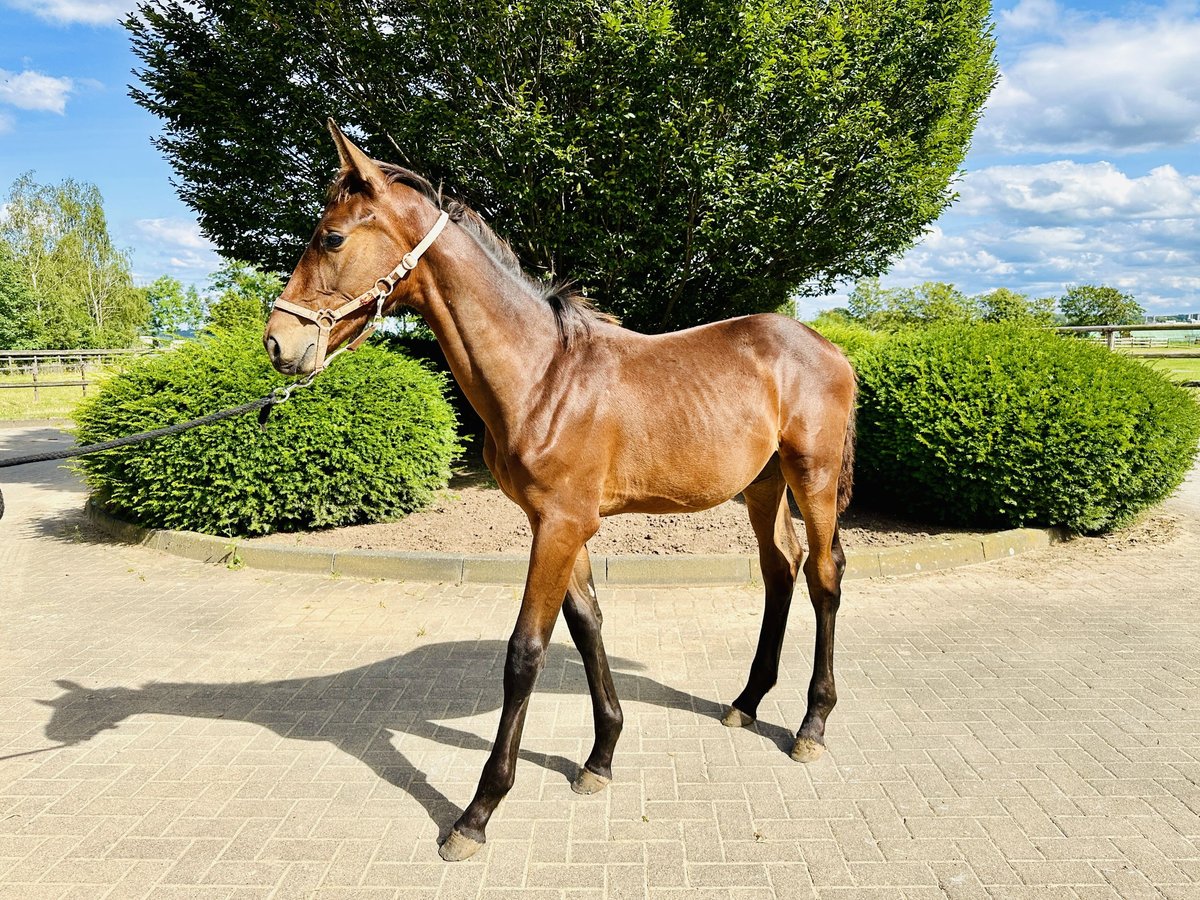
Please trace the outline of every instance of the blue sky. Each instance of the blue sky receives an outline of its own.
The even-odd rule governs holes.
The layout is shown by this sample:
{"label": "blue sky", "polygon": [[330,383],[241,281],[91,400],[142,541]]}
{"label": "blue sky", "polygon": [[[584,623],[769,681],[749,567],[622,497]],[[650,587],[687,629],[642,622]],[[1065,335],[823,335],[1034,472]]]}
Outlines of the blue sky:
{"label": "blue sky", "polygon": [[[928,280],[949,280],[972,294],[1002,286],[1037,295],[1056,295],[1074,283],[1108,283],[1134,293],[1152,313],[1200,311],[1200,15],[1196,2],[1153,4],[1000,0],[994,11],[1002,80],[991,98],[957,186],[960,196],[920,244],[896,261],[883,283],[900,287]],[[0,190],[27,169],[43,182],[71,177],[96,183],[103,193],[115,241],[130,251],[136,277],[144,283],[165,272],[189,282],[203,281],[219,260],[170,184],[171,170],[150,143],[158,124],[126,95],[136,62],[117,18],[134,6],[132,0],[0,0]],[[804,313],[837,304],[837,297],[804,302]]]}

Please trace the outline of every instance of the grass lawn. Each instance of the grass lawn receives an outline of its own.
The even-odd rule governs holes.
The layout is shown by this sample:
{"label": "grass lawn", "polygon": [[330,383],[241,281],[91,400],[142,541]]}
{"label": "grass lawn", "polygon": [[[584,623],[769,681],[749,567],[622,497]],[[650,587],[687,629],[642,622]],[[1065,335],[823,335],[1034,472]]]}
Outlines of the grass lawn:
{"label": "grass lawn", "polygon": [[1143,359],[1146,364],[1162,371],[1174,381],[1200,381],[1200,358],[1181,358],[1169,359]]}
{"label": "grass lawn", "polygon": [[[32,388],[0,388],[0,421],[11,421],[67,418],[74,405],[83,397],[81,387],[67,387],[45,388],[39,387],[37,402]],[[0,376],[0,384],[29,382],[28,376],[5,376]],[[92,392],[98,388],[89,388]]]}

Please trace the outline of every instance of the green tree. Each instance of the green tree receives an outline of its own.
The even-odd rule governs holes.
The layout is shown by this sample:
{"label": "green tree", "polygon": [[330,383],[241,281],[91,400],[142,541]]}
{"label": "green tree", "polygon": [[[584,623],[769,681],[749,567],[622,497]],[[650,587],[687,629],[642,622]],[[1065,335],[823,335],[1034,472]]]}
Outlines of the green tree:
{"label": "green tree", "polygon": [[853,318],[872,329],[887,330],[943,324],[972,322],[979,318],[979,308],[975,301],[949,283],[932,281],[910,288],[882,288],[877,279],[864,279],[856,284],[849,298],[848,309]]}
{"label": "green tree", "polygon": [[333,115],[371,154],[405,164],[449,188],[486,214],[531,271],[575,279],[598,302],[636,328],[659,330],[781,306],[794,294],[823,294],[835,281],[877,274],[950,204],[953,180],[996,74],[987,0],[608,0],[514,3],[486,0],[311,2],[307,0],[146,0],[126,22],[143,67],[133,98],[165,123],[160,146],[179,176],[180,193],[222,251],[272,270],[290,269],[309,236],[336,160],[323,120]]}
{"label": "green tree", "polygon": [[1033,298],[1002,287],[981,295],[975,299],[985,321],[991,323],[1009,322],[1034,327],[1048,326],[1054,324],[1054,312],[1055,300],[1051,298]]}
{"label": "green tree", "polygon": [[951,284],[944,282],[927,282],[907,292],[907,307],[914,323],[920,325],[967,323],[978,320],[980,313],[976,302]]}
{"label": "green tree", "polygon": [[24,346],[60,349],[107,346],[129,346],[150,317],[145,292],[133,286],[128,257],[111,243],[101,195],[95,186],[68,179],[58,185],[40,185],[27,172],[13,182],[0,226],[0,237],[11,249],[13,259],[34,300],[27,318],[17,325]]}
{"label": "green tree", "polygon": [[39,346],[31,329],[36,320],[36,301],[29,283],[15,259],[11,249],[6,242],[0,240],[0,349],[31,349]]}
{"label": "green tree", "polygon": [[871,327],[877,326],[882,315],[889,305],[891,292],[882,287],[877,277],[860,279],[855,285],[848,299],[847,310],[852,318]]}
{"label": "green tree", "polygon": [[272,303],[284,287],[279,277],[272,273],[264,272],[253,265],[239,261],[227,261],[210,279],[210,305],[207,326],[213,330],[226,330],[246,325],[263,326]]}
{"label": "green tree", "polygon": [[161,276],[145,290],[151,309],[151,317],[148,326],[150,334],[160,338],[171,339],[183,331],[197,329],[204,318],[204,306],[202,298],[194,286],[185,287],[179,280],[168,276]]}
{"label": "green tree", "polygon": [[1069,289],[1064,297],[1059,299],[1059,306],[1069,325],[1106,325],[1140,324],[1144,321],[1145,311],[1133,296],[1110,286],[1078,285]]}

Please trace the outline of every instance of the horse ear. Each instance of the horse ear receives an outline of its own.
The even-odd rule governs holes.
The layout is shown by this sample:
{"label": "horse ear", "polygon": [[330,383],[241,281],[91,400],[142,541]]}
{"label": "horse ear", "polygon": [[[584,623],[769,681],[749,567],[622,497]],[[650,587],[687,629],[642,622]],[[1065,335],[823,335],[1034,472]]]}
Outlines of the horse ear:
{"label": "horse ear", "polygon": [[386,178],[377,164],[345,136],[333,119],[329,118],[326,123],[337,148],[343,173],[353,173],[369,192],[374,193],[386,185]]}

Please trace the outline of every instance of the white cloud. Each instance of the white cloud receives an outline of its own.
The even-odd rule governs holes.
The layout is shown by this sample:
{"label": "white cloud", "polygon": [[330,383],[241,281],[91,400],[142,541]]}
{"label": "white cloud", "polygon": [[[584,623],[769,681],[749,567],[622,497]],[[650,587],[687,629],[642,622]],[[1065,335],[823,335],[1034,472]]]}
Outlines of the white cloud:
{"label": "white cloud", "polygon": [[1078,163],[1067,159],[1035,165],[994,166],[964,175],[959,187],[961,212],[970,215],[1002,213],[1012,221],[1048,223],[1083,223],[1117,219],[1166,220],[1200,217],[1200,177],[1183,175],[1170,165],[1159,166],[1143,176],[1131,178],[1110,162]]}
{"label": "white cloud", "polygon": [[1020,50],[1012,64],[1005,67],[978,133],[980,144],[1012,152],[1130,152],[1200,142],[1200,17],[1168,11],[1153,19],[1103,19],[1091,22],[1074,16],[1060,22],[1058,9],[1045,0],[1024,0],[1001,18],[1001,25],[1016,30],[1057,27],[1058,39],[1029,44]]}
{"label": "white cloud", "polygon": [[[12,131],[15,123],[13,118],[9,115],[0,112],[0,135]],[[0,209],[0,218],[2,218],[2,209]]]}
{"label": "white cloud", "polygon": [[43,110],[63,114],[65,110],[67,99],[74,89],[74,82],[69,78],[48,76],[30,69],[16,74],[0,68],[0,103],[27,110]]}
{"label": "white cloud", "polygon": [[213,251],[214,245],[203,236],[197,223],[179,219],[156,218],[139,220],[134,224],[140,235],[158,244],[165,244],[180,248],[202,251]]}
{"label": "white cloud", "polygon": [[1141,176],[1130,176],[1110,162],[1080,163],[1066,160],[1034,165],[995,166],[965,175],[960,185],[961,202],[947,212],[920,243],[899,259],[882,282],[889,286],[908,286],[929,280],[948,281],[973,294],[1003,286],[1036,296],[1059,296],[1073,283],[1104,283],[1131,291],[1150,312],[1200,312],[1200,177],[1183,175],[1170,166],[1160,166]]}
{"label": "white cloud", "polygon": [[1059,10],[1055,0],[1020,0],[1014,8],[1000,12],[999,21],[1002,28],[1008,31],[1019,32],[1046,30],[1057,25],[1059,17]]}
{"label": "white cloud", "polygon": [[209,272],[216,268],[219,262],[215,255],[207,256],[185,250],[179,255],[170,256],[166,262],[172,270],[191,272]]}
{"label": "white cloud", "polygon": [[61,24],[117,25],[122,18],[134,8],[135,4],[134,0],[6,0],[8,6],[31,13],[45,20]]}
{"label": "white cloud", "polygon": [[133,224],[131,235],[139,269],[137,279],[148,282],[165,273],[173,275],[189,283],[202,280],[220,265],[221,260],[213,244],[204,237],[195,221],[182,218],[137,219]]}

